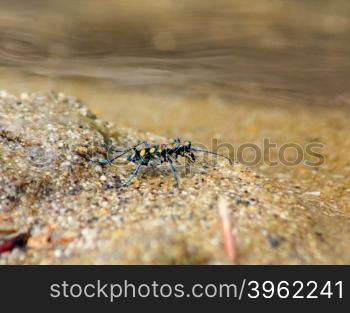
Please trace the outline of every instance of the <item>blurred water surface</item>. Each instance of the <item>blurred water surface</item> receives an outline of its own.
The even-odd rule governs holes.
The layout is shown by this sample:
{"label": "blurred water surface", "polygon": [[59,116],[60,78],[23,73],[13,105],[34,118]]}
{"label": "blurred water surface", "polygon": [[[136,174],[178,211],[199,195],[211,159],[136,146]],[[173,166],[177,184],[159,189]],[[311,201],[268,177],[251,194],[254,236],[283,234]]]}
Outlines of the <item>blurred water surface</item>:
{"label": "blurred water surface", "polygon": [[[123,88],[157,90],[167,89],[194,94],[222,94],[235,98],[259,99],[331,105],[348,102],[350,75],[350,17],[350,2],[345,0],[310,0],[306,1],[284,0],[264,0],[254,1],[232,0],[180,0],[176,1],[166,0],[153,1],[149,0],[107,0],[103,1],[83,0],[68,1],[46,0],[1,0],[0,27],[0,65],[2,70],[28,74],[52,80],[64,79],[71,84],[80,83],[82,79],[93,80],[93,86],[102,84],[107,88]],[[25,79],[7,76],[4,71],[1,80],[2,88],[13,88],[15,81],[22,81],[21,87],[25,87]]]}

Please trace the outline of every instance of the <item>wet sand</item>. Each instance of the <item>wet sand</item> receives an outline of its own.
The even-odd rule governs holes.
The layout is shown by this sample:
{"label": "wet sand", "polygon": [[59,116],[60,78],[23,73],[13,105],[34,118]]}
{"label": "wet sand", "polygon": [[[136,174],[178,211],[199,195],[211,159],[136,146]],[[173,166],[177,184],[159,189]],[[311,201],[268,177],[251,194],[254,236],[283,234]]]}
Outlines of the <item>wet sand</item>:
{"label": "wet sand", "polygon": [[[248,168],[236,162],[232,167],[224,159],[213,165],[210,159],[199,159],[196,167],[189,173],[181,172],[181,187],[176,189],[169,168],[151,168],[142,170],[140,177],[129,188],[118,188],[132,171],[133,165],[112,165],[101,168],[86,160],[83,156],[91,146],[97,158],[105,158],[104,145],[108,142],[117,147],[127,147],[143,138],[153,142],[163,142],[169,139],[150,133],[117,127],[97,119],[89,113],[84,105],[62,94],[12,96],[3,94],[1,110],[1,156],[2,188],[1,217],[2,229],[14,229],[20,232],[28,232],[29,237],[25,247],[1,254],[1,264],[139,264],[225,264],[231,262],[225,254],[218,210],[219,199],[224,198],[228,204],[237,251],[236,264],[344,264],[350,261],[348,246],[350,228],[348,198],[349,189],[346,174],[346,160],[337,148],[332,154],[331,146],[338,143],[328,139],[336,134],[338,141],[342,139],[340,130],[344,130],[344,141],[346,145],[346,115],[314,114],[303,108],[272,110],[255,108],[255,119],[247,115],[246,109],[234,109],[236,136],[256,136],[262,125],[267,125],[270,132],[284,138],[283,125],[299,111],[293,139],[306,137],[305,129],[310,125],[329,142],[329,163],[317,170],[301,167],[264,170]],[[202,118],[191,124],[193,137]],[[207,102],[208,111],[202,111],[208,116],[215,117],[214,113]],[[299,123],[303,118],[314,124]],[[40,165],[48,160],[48,166]],[[17,124],[25,120],[25,125]]]}

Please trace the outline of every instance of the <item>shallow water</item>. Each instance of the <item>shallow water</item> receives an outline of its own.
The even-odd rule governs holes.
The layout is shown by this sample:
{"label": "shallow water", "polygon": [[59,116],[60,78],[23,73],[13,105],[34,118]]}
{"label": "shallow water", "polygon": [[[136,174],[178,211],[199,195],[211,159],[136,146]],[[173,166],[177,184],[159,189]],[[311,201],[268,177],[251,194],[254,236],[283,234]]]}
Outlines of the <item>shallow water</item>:
{"label": "shallow water", "polygon": [[[153,89],[175,87],[192,94],[201,93],[221,93],[237,98],[257,99],[275,99],[327,105],[344,102],[348,94],[350,71],[348,34],[350,30],[350,4],[345,0],[327,1],[323,0],[302,2],[288,1],[255,1],[251,2],[220,0],[213,6],[210,1],[174,1],[166,0],[156,2],[148,0],[126,1],[106,1],[102,4],[90,0],[66,1],[49,1],[33,0],[24,2],[18,1],[3,1],[0,22],[0,64],[5,67],[43,76],[52,80],[63,77],[73,84],[81,77],[96,80],[108,88],[121,87]],[[99,88],[94,92],[101,94]]]}

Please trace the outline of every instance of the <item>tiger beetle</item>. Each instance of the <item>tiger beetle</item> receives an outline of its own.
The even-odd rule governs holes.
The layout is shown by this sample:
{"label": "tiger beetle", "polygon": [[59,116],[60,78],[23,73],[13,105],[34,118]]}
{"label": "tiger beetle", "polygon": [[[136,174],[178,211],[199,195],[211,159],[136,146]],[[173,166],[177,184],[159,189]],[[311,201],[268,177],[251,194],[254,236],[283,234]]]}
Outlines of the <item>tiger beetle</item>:
{"label": "tiger beetle", "polygon": [[[176,183],[177,187],[179,187],[179,181],[175,164],[179,156],[186,158],[190,163],[194,163],[196,159],[194,152],[201,152],[216,155],[227,159],[232,164],[232,160],[220,154],[195,147],[193,147],[191,141],[186,141],[182,142],[178,137],[170,144],[159,144],[151,145],[146,141],[141,142],[128,149],[123,151],[111,159],[105,160],[93,161],[93,162],[103,166],[104,165],[109,164],[131,151],[134,152],[127,157],[127,161],[137,164],[137,166],[134,171],[127,180],[121,187],[128,186],[133,179],[137,176],[140,170],[141,166],[149,166],[151,161],[155,161],[161,164],[164,163],[168,163]],[[137,148],[143,144],[144,148]]]}

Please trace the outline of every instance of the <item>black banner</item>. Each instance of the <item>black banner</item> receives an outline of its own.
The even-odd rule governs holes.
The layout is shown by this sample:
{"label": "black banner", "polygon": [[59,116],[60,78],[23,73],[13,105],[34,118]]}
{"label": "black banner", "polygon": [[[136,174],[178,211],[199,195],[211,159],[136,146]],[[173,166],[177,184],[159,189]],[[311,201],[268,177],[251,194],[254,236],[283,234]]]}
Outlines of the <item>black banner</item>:
{"label": "black banner", "polygon": [[314,307],[331,308],[337,304],[337,309],[350,305],[350,266],[0,266],[0,306],[5,313],[5,308],[23,308],[23,303],[27,309],[48,308],[52,309],[75,308],[97,308],[107,306],[116,311],[122,308],[128,308],[141,304],[145,309],[151,306],[164,305],[169,308],[178,306],[189,305],[217,308],[225,307],[230,310],[246,307],[253,308],[275,307],[280,308],[293,306],[310,308]]}

